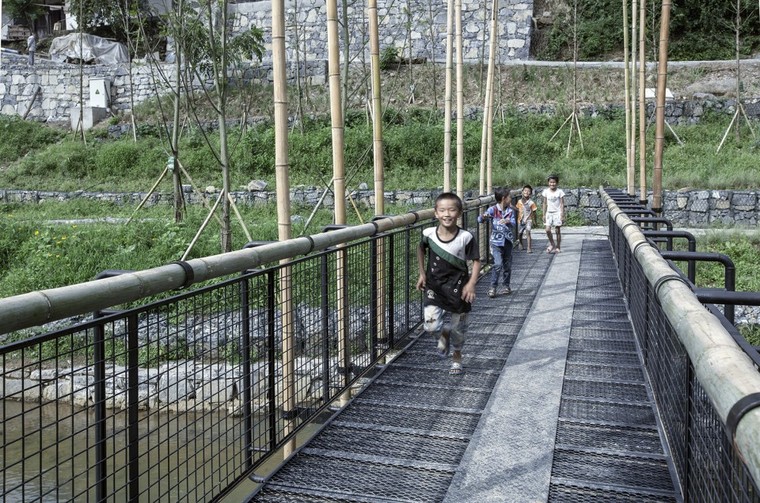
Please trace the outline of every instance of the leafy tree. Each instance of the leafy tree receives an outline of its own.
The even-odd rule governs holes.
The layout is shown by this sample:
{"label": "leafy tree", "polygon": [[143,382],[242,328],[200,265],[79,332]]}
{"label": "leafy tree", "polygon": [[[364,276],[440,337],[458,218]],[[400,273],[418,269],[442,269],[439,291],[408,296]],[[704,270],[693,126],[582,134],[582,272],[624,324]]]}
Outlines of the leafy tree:
{"label": "leafy tree", "polygon": [[69,12],[76,19],[78,26],[81,31],[86,31],[94,27],[102,25],[116,25],[119,21],[120,6],[118,0],[70,0]]}
{"label": "leafy tree", "polygon": [[[198,11],[196,16],[188,16],[181,12],[175,12],[167,26],[168,34],[173,38],[190,74],[183,77],[190,109],[202,132],[203,128],[196,110],[199,100],[209,104],[213,109],[217,119],[219,131],[219,141],[217,145],[206,136],[207,145],[221,168],[223,197],[221,201],[221,245],[222,251],[230,251],[232,244],[230,218],[230,201],[229,196],[231,189],[230,177],[231,159],[227,129],[227,103],[229,92],[231,70],[239,69],[243,61],[256,59],[260,61],[264,53],[264,41],[263,32],[256,27],[235,36],[230,35],[231,21],[228,17],[228,0],[206,1]],[[196,93],[192,92],[192,81],[204,82],[208,80],[213,81],[213,92],[206,90]]]}
{"label": "leafy tree", "polygon": [[44,11],[38,0],[4,0],[2,3],[6,13],[13,19],[20,20],[24,20],[29,28],[33,30],[34,28],[35,21],[43,15]]}
{"label": "leafy tree", "polygon": [[[734,2],[716,2],[708,0],[700,0],[693,2],[674,2],[671,12],[669,51],[671,60],[686,60],[733,59],[735,55],[734,22],[736,7]],[[580,60],[592,60],[607,57],[621,50],[623,37],[620,4],[618,0],[578,0],[578,55]],[[572,59],[572,19],[570,10],[554,5],[554,21],[541,47],[537,49],[537,57],[543,59]],[[741,54],[745,57],[760,50],[760,19],[757,0],[740,0],[743,23],[741,28],[742,38]],[[654,8],[648,12],[647,31],[659,26],[659,2],[655,2]],[[656,41],[658,33],[650,33],[647,39]],[[535,37],[534,43],[538,43],[541,37]]]}

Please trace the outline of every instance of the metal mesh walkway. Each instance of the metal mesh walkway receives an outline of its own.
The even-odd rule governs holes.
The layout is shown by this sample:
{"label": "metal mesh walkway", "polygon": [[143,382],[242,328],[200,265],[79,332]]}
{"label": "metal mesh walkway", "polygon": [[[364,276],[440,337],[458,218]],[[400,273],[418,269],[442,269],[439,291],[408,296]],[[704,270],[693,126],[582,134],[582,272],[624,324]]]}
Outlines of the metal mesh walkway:
{"label": "metal mesh walkway", "polygon": [[438,357],[434,351],[435,341],[424,334],[385,369],[383,373],[304,449],[271,479],[253,501],[274,502],[422,502],[442,501],[464,452],[536,295],[552,257],[546,254],[514,253],[512,276],[513,295],[487,299],[488,280],[484,277],[478,284],[478,298],[470,318],[469,334],[463,353],[464,374],[457,376],[448,375],[450,360]]}
{"label": "metal mesh walkway", "polygon": [[[448,376],[449,360],[440,359],[434,352],[435,341],[423,335],[400,355],[315,438],[267,481],[251,501],[272,502],[404,502],[472,501],[484,502],[549,501],[677,501],[648,386],[641,366],[608,241],[600,239],[588,240],[580,238],[563,247],[562,258],[540,253],[514,253],[512,296],[487,299],[488,280],[484,278],[479,284],[464,355],[465,372],[459,376]],[[570,295],[566,331],[557,347],[543,348],[554,343],[526,319],[533,315],[553,321],[555,297],[538,302],[537,297],[552,294],[544,282],[564,282]],[[556,390],[540,389],[544,381],[533,377],[552,372],[554,368],[558,377],[548,379]],[[521,374],[525,382],[536,381],[537,390],[518,382],[515,376]],[[576,268],[567,272],[557,265],[575,260]],[[533,483],[543,486],[530,494],[520,489]],[[478,461],[471,451],[493,451]],[[530,394],[529,400],[510,396]],[[518,334],[522,342],[517,358]],[[526,452],[526,442],[535,452]],[[494,418],[509,409],[500,420]],[[541,251],[541,241],[533,247]]]}
{"label": "metal mesh walkway", "polygon": [[655,418],[655,408],[640,364],[633,330],[628,318],[616,269],[608,241],[583,241],[557,431],[553,462],[549,501],[576,502],[614,501],[618,502],[675,501],[672,479]]}

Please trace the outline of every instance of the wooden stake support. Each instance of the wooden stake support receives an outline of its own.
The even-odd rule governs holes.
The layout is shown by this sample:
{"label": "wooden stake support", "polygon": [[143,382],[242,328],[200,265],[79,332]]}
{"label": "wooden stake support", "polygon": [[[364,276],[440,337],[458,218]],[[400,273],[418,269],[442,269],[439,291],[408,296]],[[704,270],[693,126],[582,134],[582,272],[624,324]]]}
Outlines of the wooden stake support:
{"label": "wooden stake support", "polygon": [[724,144],[727,138],[729,133],[734,125],[738,128],[739,126],[737,119],[739,119],[740,114],[744,118],[749,129],[752,135],[753,139],[757,137],[756,136],[754,130],[744,108],[742,103],[738,102],[737,108],[733,116],[731,121],[728,126],[716,151],[716,153],[720,151]]}

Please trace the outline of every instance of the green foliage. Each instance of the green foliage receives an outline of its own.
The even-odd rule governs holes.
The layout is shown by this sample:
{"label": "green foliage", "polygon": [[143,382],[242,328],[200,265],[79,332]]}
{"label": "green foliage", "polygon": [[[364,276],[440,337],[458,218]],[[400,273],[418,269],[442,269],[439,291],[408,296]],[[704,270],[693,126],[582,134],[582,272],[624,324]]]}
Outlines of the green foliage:
{"label": "green foliage", "polygon": [[29,121],[24,121],[17,117],[0,116],[0,163],[7,163],[15,160],[34,150],[57,142],[63,135],[62,131]]}
{"label": "green foliage", "polygon": [[[749,235],[740,232],[722,231],[713,231],[698,240],[698,250],[725,254],[734,262],[737,272],[736,276],[737,280],[736,291],[760,291],[760,278],[754,273],[760,260],[760,234],[754,233]],[[709,287],[720,288],[724,286],[724,271],[722,265],[709,263],[698,263],[696,268],[697,274],[697,285],[701,287]]]}
{"label": "green foliage", "polygon": [[399,58],[400,52],[398,48],[394,46],[387,46],[381,51],[380,58],[380,68],[384,70],[388,70],[397,68],[399,64]]}
{"label": "green foliage", "polygon": [[95,149],[92,145],[88,146],[79,141],[69,138],[56,145],[49,145],[31,153],[9,168],[4,174],[9,180],[3,185],[7,187],[28,188],[38,188],[46,186],[43,180],[54,177],[64,181],[59,187],[64,190],[69,190],[75,184],[81,183],[81,181],[97,170],[94,160]]}
{"label": "green foliage", "polygon": [[97,149],[94,159],[100,175],[110,178],[116,181],[124,177],[137,177],[141,178],[158,177],[166,163],[166,156],[160,148],[155,140],[144,140],[138,143],[130,140],[118,140],[120,141],[106,143]]}
{"label": "green foliage", "polygon": [[[671,60],[714,60],[735,58],[735,2],[681,2],[672,4],[670,29],[669,56]],[[577,0],[577,28],[578,60],[608,59],[609,54],[619,54],[622,50],[622,8],[620,2],[609,0]],[[573,4],[564,10],[555,9],[555,18],[550,30],[541,37],[541,45],[536,55],[539,59],[560,60],[573,60]],[[740,4],[742,23],[740,29],[741,55],[746,58],[760,49],[760,20],[758,14],[758,3],[753,0],[741,0]],[[660,4],[657,3],[653,12],[651,5],[647,5],[647,41],[659,37]],[[659,33],[651,34],[652,26],[656,27]],[[650,46],[647,51],[651,54],[656,53]]]}
{"label": "green foliage", "polygon": [[77,20],[78,26],[82,27],[82,31],[89,32],[91,28],[101,25],[113,25],[119,23],[121,10],[118,0],[71,0],[68,12]]}
{"label": "green foliage", "polygon": [[[671,16],[671,41],[669,51],[673,59],[709,60],[714,59],[735,59],[735,33],[736,1],[726,2],[694,2],[674,3]],[[760,21],[758,17],[758,3],[753,0],[740,0],[740,13],[743,20],[740,29],[740,52],[745,58],[757,51],[760,46]]]}
{"label": "green foliage", "polygon": [[[618,110],[602,111],[595,117],[579,116],[583,147],[575,129],[570,139],[570,126],[563,111],[553,115],[526,114],[510,109],[494,123],[493,183],[516,186],[526,183],[542,185],[548,172],[559,173],[565,187],[610,185],[621,187],[625,186],[625,119]],[[31,144],[41,144],[0,171],[0,187],[52,190],[148,191],[162,171],[169,155],[157,137],[141,133],[137,143],[127,140],[91,141],[86,145],[70,137],[53,144],[61,133],[41,125],[33,125],[28,135]],[[743,123],[740,141],[731,133],[719,154],[716,149],[731,119],[729,115],[713,113],[705,115],[697,125],[673,126],[685,145],[680,145],[668,131],[665,136],[663,186],[667,189],[686,187],[725,189],[751,189],[760,185],[760,171],[756,170],[758,146]],[[410,114],[390,109],[384,131],[385,186],[394,189],[434,188],[442,185],[443,126],[439,116],[415,110]],[[304,122],[304,131],[292,130],[289,138],[290,185],[321,186],[332,179],[331,129],[326,120],[315,119]],[[242,136],[238,128],[229,129],[232,187],[244,186],[252,179],[264,180],[273,188],[275,184],[274,157],[274,130],[270,123],[248,129]],[[374,179],[371,125],[359,114],[345,129],[345,166],[349,188]],[[180,160],[199,188],[222,183],[217,160],[198,127],[183,131],[180,147]],[[467,187],[478,187],[481,141],[481,120],[467,120],[464,137],[465,183]],[[21,134],[0,135],[0,151],[12,151],[23,144]],[[212,148],[218,151],[218,133],[208,132]],[[157,189],[168,192],[172,189],[168,176]],[[654,127],[648,130],[648,144],[654,144]],[[650,178],[653,160],[648,152],[647,164]]]}
{"label": "green foliage", "polygon": [[739,327],[740,332],[745,339],[752,345],[756,347],[760,347],[760,325],[743,325]]}
{"label": "green foliage", "polygon": [[36,0],[5,0],[1,3],[5,11],[4,13],[11,18],[19,19],[23,19],[28,23],[28,27],[31,29],[36,21],[38,19],[42,17],[45,11],[43,9],[41,4]]}
{"label": "green foliage", "polygon": [[[0,204],[0,260],[3,266],[0,270],[0,298],[31,291],[90,281],[100,272],[107,269],[140,270],[158,266],[180,259],[206,216],[206,209],[199,206],[189,206],[185,221],[177,225],[170,220],[170,207],[166,205],[144,208],[129,225],[102,222],[103,218],[116,219],[131,216],[135,205],[124,205],[93,201],[77,200],[63,203],[51,201],[35,205],[27,204]],[[278,231],[275,205],[262,207],[239,207],[246,225],[256,240],[276,240]],[[218,226],[213,222],[200,237],[189,256],[194,258],[218,253]],[[321,227],[332,222],[332,212],[322,209],[316,215],[307,233],[317,233]],[[247,242],[237,223],[233,222],[234,249],[240,249]],[[294,237],[304,232],[303,223],[294,223],[292,230]],[[310,212],[312,208],[293,206],[293,214]],[[359,223],[352,215],[348,223]]]}

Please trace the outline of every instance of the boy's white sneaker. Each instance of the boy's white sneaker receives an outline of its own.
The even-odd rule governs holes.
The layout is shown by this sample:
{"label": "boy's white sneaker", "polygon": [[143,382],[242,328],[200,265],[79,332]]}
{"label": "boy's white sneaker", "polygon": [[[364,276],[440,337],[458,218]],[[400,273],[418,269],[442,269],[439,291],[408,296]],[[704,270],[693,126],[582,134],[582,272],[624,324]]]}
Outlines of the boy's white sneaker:
{"label": "boy's white sneaker", "polygon": [[491,299],[492,298],[496,297],[496,289],[497,288],[493,287],[488,290],[488,295]]}

